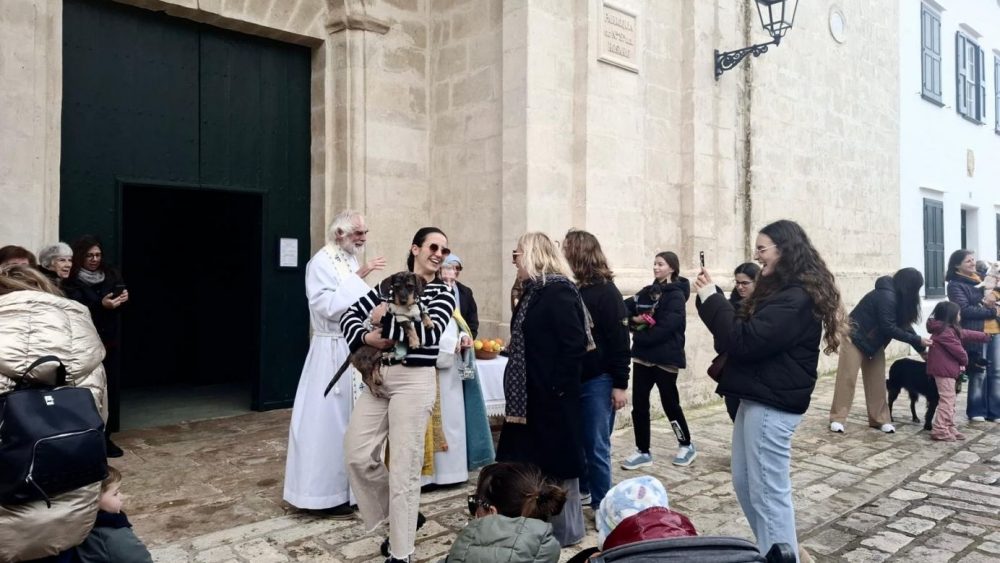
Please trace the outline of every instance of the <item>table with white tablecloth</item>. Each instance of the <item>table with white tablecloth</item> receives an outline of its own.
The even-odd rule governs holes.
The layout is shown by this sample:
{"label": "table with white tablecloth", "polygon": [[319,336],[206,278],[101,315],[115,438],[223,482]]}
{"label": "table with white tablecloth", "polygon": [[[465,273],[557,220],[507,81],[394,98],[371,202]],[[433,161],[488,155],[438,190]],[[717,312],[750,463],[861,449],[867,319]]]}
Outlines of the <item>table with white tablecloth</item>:
{"label": "table with white tablecloth", "polygon": [[503,416],[505,409],[505,400],[503,382],[505,369],[508,359],[502,356],[490,360],[477,360],[477,364],[480,382],[486,405],[487,415],[492,416]]}

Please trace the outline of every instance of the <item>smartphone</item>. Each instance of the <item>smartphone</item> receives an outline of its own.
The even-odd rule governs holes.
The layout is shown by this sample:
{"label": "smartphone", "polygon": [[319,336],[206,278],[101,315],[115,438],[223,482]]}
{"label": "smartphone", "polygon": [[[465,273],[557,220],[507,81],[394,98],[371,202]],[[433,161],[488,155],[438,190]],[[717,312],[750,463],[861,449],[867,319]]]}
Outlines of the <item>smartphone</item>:
{"label": "smartphone", "polygon": [[126,285],[122,284],[116,284],[112,292],[112,298],[116,298],[120,296],[126,289]]}
{"label": "smartphone", "polygon": [[705,255],[704,251],[699,251],[699,257],[700,265],[703,269],[705,266]]}

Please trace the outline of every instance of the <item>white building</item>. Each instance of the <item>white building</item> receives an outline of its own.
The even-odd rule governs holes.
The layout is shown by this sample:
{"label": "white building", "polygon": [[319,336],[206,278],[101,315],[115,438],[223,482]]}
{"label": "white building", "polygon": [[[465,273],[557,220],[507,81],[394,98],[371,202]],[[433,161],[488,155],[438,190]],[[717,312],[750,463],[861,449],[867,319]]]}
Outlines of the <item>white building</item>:
{"label": "white building", "polygon": [[926,297],[933,300],[944,295],[944,272],[950,252],[962,248],[973,250],[980,259],[997,260],[1000,246],[1000,0],[900,0],[900,118],[901,214],[900,237],[902,266],[913,266],[924,272]]}

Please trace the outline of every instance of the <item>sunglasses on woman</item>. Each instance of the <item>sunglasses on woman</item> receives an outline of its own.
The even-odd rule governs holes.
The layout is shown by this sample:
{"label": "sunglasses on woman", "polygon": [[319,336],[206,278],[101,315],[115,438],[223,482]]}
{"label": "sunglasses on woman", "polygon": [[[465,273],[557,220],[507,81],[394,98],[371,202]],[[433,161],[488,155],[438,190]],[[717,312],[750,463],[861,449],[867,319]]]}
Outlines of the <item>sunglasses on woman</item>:
{"label": "sunglasses on woman", "polygon": [[475,517],[479,508],[482,507],[485,512],[491,505],[474,494],[470,494],[467,499],[469,512],[471,516]]}
{"label": "sunglasses on woman", "polygon": [[441,246],[435,243],[429,243],[428,248],[432,254],[436,253],[440,251],[442,256],[446,257],[450,255],[451,251],[449,248]]}

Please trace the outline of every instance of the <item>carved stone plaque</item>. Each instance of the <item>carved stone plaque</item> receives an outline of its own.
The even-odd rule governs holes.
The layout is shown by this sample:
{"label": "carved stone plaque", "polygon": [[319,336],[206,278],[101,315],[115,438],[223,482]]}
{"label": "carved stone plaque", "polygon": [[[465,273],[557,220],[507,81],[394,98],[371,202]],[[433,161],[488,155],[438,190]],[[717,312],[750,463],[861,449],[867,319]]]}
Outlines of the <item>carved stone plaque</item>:
{"label": "carved stone plaque", "polygon": [[600,17],[600,36],[599,41],[600,47],[598,60],[638,73],[639,69],[639,43],[638,20],[636,15],[612,4],[602,2]]}

